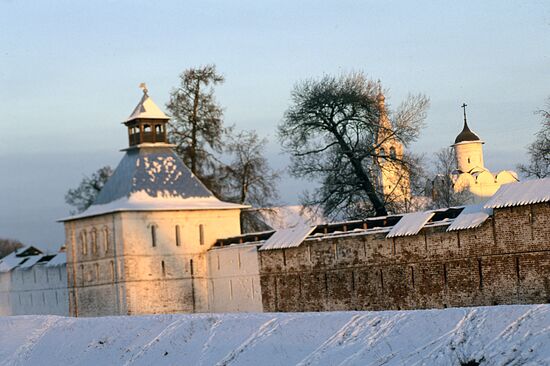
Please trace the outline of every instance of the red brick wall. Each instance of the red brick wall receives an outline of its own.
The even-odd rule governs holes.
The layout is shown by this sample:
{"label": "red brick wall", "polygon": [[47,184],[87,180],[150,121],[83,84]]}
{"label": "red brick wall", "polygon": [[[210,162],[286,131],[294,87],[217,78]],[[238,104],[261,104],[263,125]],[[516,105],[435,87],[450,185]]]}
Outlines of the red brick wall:
{"label": "red brick wall", "polygon": [[550,303],[550,204],[544,203],[497,210],[480,228],[447,233],[445,226],[424,229],[416,236],[386,239],[384,234],[357,234],[333,238],[306,240],[300,247],[259,252],[261,283],[264,311],[312,311],[410,309],[526,303]]}

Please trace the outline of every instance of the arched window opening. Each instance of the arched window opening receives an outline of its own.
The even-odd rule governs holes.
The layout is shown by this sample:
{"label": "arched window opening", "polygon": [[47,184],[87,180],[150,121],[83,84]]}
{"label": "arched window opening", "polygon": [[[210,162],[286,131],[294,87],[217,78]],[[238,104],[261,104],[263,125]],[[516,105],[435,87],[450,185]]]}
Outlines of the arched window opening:
{"label": "arched window opening", "polygon": [[94,227],[94,230],[93,228],[90,234],[91,238],[92,255],[93,254],[97,254],[97,231]]}
{"label": "arched window opening", "polygon": [[143,132],[146,133],[150,133],[151,131],[151,125],[147,124],[143,125]]}
{"label": "arched window opening", "polygon": [[108,228],[105,227],[103,230],[103,238],[104,252],[107,253],[108,253],[109,249],[109,232]]}
{"label": "arched window opening", "polygon": [[175,228],[175,232],[176,246],[180,246],[181,244],[180,230],[180,226],[178,225],[176,225]]}
{"label": "arched window opening", "polygon": [[81,252],[83,255],[87,255],[87,241],[86,232],[84,231],[82,231],[80,236],[81,248]]}
{"label": "arched window opening", "polygon": [[157,230],[156,225],[151,225],[151,233],[152,247],[156,247],[157,245]]}
{"label": "arched window opening", "polygon": [[393,147],[390,147],[390,155],[391,159],[396,159],[396,151],[395,147],[391,146]]}
{"label": "arched window opening", "polygon": [[163,131],[163,129],[161,124],[156,124],[155,126],[155,130],[156,134],[161,134]]}
{"label": "arched window opening", "polygon": [[381,148],[379,152],[379,156],[382,158],[385,158],[386,156],[386,152],[384,148]]}

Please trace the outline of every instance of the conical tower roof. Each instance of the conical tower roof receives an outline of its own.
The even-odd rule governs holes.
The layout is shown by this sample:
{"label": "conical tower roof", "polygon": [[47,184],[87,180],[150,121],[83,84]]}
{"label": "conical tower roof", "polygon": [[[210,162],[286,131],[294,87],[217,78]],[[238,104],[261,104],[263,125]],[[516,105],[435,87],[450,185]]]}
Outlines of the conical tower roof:
{"label": "conical tower roof", "polygon": [[126,122],[137,119],[164,119],[168,120],[169,118],[154,102],[149,96],[146,88],[144,86],[144,92],[142,97],[140,101],[128,118],[123,122]]}

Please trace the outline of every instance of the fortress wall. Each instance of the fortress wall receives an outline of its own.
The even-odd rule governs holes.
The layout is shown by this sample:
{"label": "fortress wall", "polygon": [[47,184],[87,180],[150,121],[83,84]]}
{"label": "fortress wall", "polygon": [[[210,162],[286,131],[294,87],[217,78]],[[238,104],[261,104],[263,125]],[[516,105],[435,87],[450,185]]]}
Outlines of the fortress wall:
{"label": "fortress wall", "polygon": [[262,302],[260,284],[257,250],[257,243],[241,245],[214,248],[208,252],[208,266],[209,270],[208,289],[210,306],[208,311],[213,312],[262,312]]}
{"label": "fortress wall", "polygon": [[495,210],[494,215],[478,228],[446,233],[446,226],[424,228],[418,235],[386,239],[384,234],[351,234],[339,237],[305,240],[300,247],[259,252],[261,286],[264,311],[305,311],[411,309],[525,303],[545,303],[550,301],[550,204],[545,203]]}
{"label": "fortress wall", "polygon": [[26,269],[22,268],[17,268],[10,272],[2,273],[3,277],[9,279],[9,292],[3,294],[4,298],[3,304],[8,306],[4,309],[4,315],[46,314],[61,315],[65,316],[69,315],[68,304],[68,294],[67,287],[66,266],[62,265],[53,267],[48,267],[42,264],[38,264]]}

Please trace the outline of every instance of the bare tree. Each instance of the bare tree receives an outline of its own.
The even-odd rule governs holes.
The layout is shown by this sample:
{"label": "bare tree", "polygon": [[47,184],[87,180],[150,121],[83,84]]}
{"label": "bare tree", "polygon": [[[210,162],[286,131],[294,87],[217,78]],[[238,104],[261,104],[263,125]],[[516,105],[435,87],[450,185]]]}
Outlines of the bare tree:
{"label": "bare tree", "polygon": [[536,135],[535,141],[528,146],[529,162],[527,165],[519,165],[518,170],[528,177],[544,178],[550,176],[550,97],[547,102],[548,110],[541,110],[536,112],[542,116],[542,126]]}
{"label": "bare tree", "polygon": [[72,213],[79,213],[85,211],[94,201],[98,194],[112,174],[114,170],[109,166],[105,166],[93,173],[91,177],[85,176],[77,188],[69,189],[65,196],[66,203],[76,208]]}
{"label": "bare tree", "polygon": [[180,76],[180,85],[171,92],[170,100],[167,107],[172,116],[169,134],[170,139],[176,146],[176,151],[191,170],[196,175],[210,188],[216,191],[214,184],[216,183],[212,176],[217,168],[216,161],[213,156],[213,152],[221,153],[222,149],[222,138],[225,131],[222,120],[223,110],[215,100],[213,87],[224,82],[223,76],[217,73],[215,65],[207,65],[199,67],[187,69]]}
{"label": "bare tree", "polygon": [[276,183],[279,178],[279,174],[270,168],[267,160],[263,154],[264,148],[268,140],[264,138],[260,139],[255,131],[243,131],[229,137],[229,142],[226,144],[225,151],[233,159],[224,168],[225,176],[221,179],[224,183],[224,196],[227,200],[244,204],[250,204],[256,206],[270,206],[278,197]]}
{"label": "bare tree", "polygon": [[20,241],[12,239],[0,238],[0,258],[2,258],[9,254],[15,250],[23,247],[24,246]]}
{"label": "bare tree", "polygon": [[353,73],[336,77],[328,75],[318,80],[308,80],[298,83],[292,91],[292,104],[286,112],[283,122],[279,126],[279,137],[285,150],[291,154],[291,162],[290,173],[296,177],[320,181],[320,187],[304,196],[304,203],[312,205],[321,205],[326,216],[355,216],[373,213],[384,215],[388,213],[387,205],[380,182],[380,160],[383,159],[401,167],[403,171],[413,171],[412,160],[392,154],[387,154],[381,147],[390,139],[395,139],[405,146],[416,139],[423,125],[429,103],[427,98],[421,95],[409,97],[391,117],[391,126],[386,126],[380,123],[380,111],[377,101],[379,93],[379,83],[368,80],[363,73]]}
{"label": "bare tree", "polygon": [[426,191],[431,200],[430,208],[437,208],[459,206],[466,204],[472,201],[473,196],[467,188],[459,192],[455,192],[452,174],[456,167],[456,161],[453,149],[449,148],[444,148],[435,153],[433,161],[433,165],[434,169],[432,178],[427,181]]}

